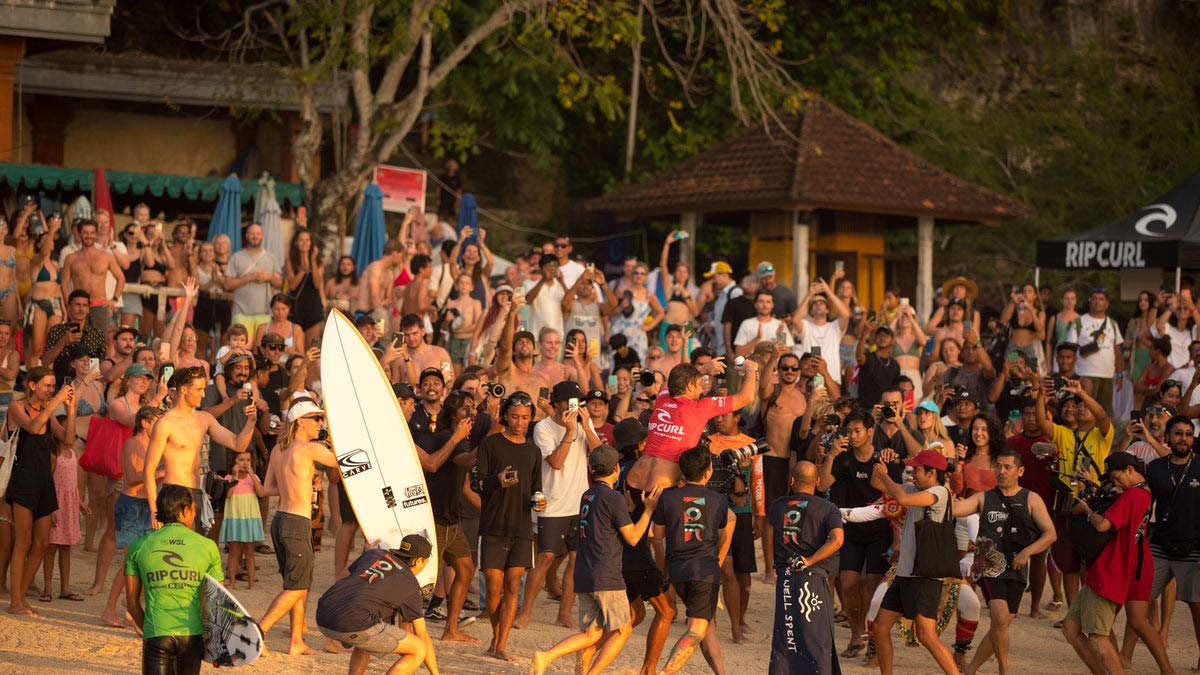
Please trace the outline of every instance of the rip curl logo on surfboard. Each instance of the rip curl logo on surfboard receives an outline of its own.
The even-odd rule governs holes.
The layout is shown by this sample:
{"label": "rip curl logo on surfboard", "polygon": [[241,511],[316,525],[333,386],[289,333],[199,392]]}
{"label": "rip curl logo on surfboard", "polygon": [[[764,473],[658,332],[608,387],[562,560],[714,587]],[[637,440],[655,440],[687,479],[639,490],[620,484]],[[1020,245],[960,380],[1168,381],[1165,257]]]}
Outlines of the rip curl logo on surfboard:
{"label": "rip curl logo on surfboard", "polygon": [[369,460],[369,457],[366,451],[362,449],[357,449],[338,457],[338,461],[339,465],[342,469],[342,474],[345,479],[371,469],[372,465]]}

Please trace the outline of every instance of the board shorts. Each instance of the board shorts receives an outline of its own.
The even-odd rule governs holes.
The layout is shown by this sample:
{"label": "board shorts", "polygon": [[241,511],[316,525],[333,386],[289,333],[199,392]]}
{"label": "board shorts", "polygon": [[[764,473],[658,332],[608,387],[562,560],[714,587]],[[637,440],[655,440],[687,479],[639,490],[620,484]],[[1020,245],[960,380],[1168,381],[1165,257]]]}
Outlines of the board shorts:
{"label": "board shorts", "polygon": [[338,483],[336,487],[338,511],[340,519],[343,524],[348,523],[358,526],[359,524],[351,503],[344,483]]}
{"label": "board shorts", "polygon": [[623,571],[623,577],[626,587],[625,593],[628,601],[632,602],[638,600],[648,601],[665,592],[669,587],[661,571],[657,568],[643,570]]}
{"label": "board shorts", "polygon": [[631,617],[630,606],[624,592],[619,590],[606,590],[604,591],[584,592],[576,593],[576,600],[578,604],[579,630],[586,631],[594,625],[606,631],[615,631],[631,623]]}
{"label": "board shorts", "polygon": [[348,648],[356,648],[375,655],[383,655],[394,653],[400,641],[407,637],[407,632],[393,624],[381,622],[363,630],[351,632],[342,632],[318,626],[321,633]]}
{"label": "board shorts", "polygon": [[896,612],[911,620],[919,616],[932,619],[937,618],[943,587],[943,580],[939,578],[896,576],[887,590],[880,605],[880,609]]}
{"label": "board shorts", "polygon": [[753,513],[736,513],[736,522],[729,553],[735,574],[750,574],[757,571],[757,566],[755,550],[755,540],[753,526]]}
{"label": "board shorts", "polygon": [[112,328],[113,310],[106,306],[106,301],[94,300],[89,310],[88,318],[88,322],[90,326],[103,333],[109,332]]}
{"label": "board shorts", "polygon": [[116,548],[121,549],[127,548],[136,539],[152,529],[151,513],[148,500],[129,496],[124,494],[119,494],[114,507],[114,513]]}
{"label": "board shorts", "polygon": [[539,553],[546,552],[551,552],[557,557],[569,552],[575,552],[578,547],[578,540],[579,518],[577,514],[570,516],[548,517],[539,516],[537,520],[537,549]]}
{"label": "board shorts", "polygon": [[767,455],[762,455],[762,464],[765,504],[770,505],[778,498],[789,494],[790,488],[790,482],[789,459]]}
{"label": "board shorts", "polygon": [[889,564],[886,554],[892,542],[890,537],[880,537],[864,540],[857,540],[846,536],[842,548],[838,551],[839,563],[839,572],[854,572],[866,574],[886,574]]}
{"label": "board shorts", "polygon": [[[1188,603],[1200,602],[1200,572],[1197,568],[1198,564],[1194,557],[1189,560],[1176,560],[1168,558],[1162,550],[1157,548],[1152,543],[1151,547],[1153,564],[1153,583],[1151,593],[1151,598],[1159,598],[1169,581],[1173,579],[1177,580],[1176,600]],[[1143,562],[1143,575],[1148,566]]]}
{"label": "board shorts", "polygon": [[479,555],[480,559],[480,569],[532,568],[533,564],[533,540],[524,538],[504,536],[484,535],[481,539]]}
{"label": "board shorts", "polygon": [[312,543],[311,518],[283,512],[276,512],[271,524],[271,534],[281,575],[283,579],[282,590],[310,590],[312,583],[314,564],[314,553]]}
{"label": "board shorts", "polygon": [[451,337],[448,341],[447,349],[449,357],[453,363],[465,363],[467,358],[472,338],[459,338]]}
{"label": "board shorts", "polygon": [[987,603],[997,600],[1005,600],[1009,613],[1015,615],[1019,613],[1019,608],[1026,586],[1026,582],[1022,580],[993,578],[983,577],[978,580],[978,584]]}
{"label": "board shorts", "polygon": [[466,536],[461,524],[443,525],[435,523],[434,528],[437,545],[444,561],[448,564],[459,558],[470,558],[472,553]]}
{"label": "board shorts", "polygon": [[704,581],[685,581],[681,582],[671,582],[677,594],[684,604],[686,609],[686,617],[700,619],[711,622],[715,616],[720,592],[720,584]]}
{"label": "board shorts", "polygon": [[1121,605],[1097,594],[1086,584],[1082,584],[1074,600],[1069,607],[1064,620],[1072,620],[1079,623],[1084,634],[1091,636],[1108,636],[1116,619],[1117,612],[1121,609]]}

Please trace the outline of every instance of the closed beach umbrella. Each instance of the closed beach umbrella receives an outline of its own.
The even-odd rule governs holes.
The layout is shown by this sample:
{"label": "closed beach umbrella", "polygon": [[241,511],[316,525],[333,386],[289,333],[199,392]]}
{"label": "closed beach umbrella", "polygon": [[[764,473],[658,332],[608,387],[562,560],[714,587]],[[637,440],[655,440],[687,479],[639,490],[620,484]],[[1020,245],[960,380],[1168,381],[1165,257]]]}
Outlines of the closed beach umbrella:
{"label": "closed beach umbrella", "polygon": [[381,258],[386,234],[382,203],[383,193],[377,184],[371,183],[364,192],[364,198],[357,217],[352,248],[350,255],[355,261],[358,270],[362,271],[371,263]]}
{"label": "closed beach umbrella", "polygon": [[208,241],[212,241],[220,234],[225,234],[230,238],[233,252],[239,251],[241,247],[241,184],[236,174],[231,174],[221,184],[218,198],[209,227],[208,236]]}
{"label": "closed beach umbrella", "polygon": [[[478,243],[478,238],[475,233],[478,226],[478,215],[476,201],[472,193],[464,193],[460,199],[460,205],[458,217],[458,238],[464,245],[468,243]],[[461,252],[458,259],[461,264]]]}
{"label": "closed beach umbrella", "polygon": [[257,181],[260,188],[255,197],[256,208],[255,217],[255,222],[259,223],[263,229],[263,247],[280,261],[284,261],[285,246],[283,239],[281,223],[281,209],[275,197],[275,181],[265,172],[262,177]]}

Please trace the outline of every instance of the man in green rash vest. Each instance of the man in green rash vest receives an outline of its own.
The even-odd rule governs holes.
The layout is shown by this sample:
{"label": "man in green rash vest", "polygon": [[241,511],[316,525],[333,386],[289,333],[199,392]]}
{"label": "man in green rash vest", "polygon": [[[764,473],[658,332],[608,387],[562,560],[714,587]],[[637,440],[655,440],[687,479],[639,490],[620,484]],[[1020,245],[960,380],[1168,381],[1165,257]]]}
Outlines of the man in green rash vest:
{"label": "man in green rash vest", "polygon": [[[143,633],[142,674],[178,673],[182,675],[199,673],[204,654],[201,596],[207,574],[223,582],[223,574],[219,551],[213,541],[193,531],[196,509],[190,490],[181,486],[166,483],[156,497],[156,517],[164,526],[140,537],[129,546],[125,566],[128,611]],[[143,608],[143,588],[145,592],[145,603]]]}

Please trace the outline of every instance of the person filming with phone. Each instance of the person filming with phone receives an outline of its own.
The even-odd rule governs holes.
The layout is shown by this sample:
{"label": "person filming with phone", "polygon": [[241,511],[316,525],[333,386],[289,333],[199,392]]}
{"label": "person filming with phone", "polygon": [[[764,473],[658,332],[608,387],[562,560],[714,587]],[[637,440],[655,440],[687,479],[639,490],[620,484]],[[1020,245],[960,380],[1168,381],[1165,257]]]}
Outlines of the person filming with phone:
{"label": "person filming with phone", "polygon": [[55,374],[60,380],[73,375],[71,347],[80,343],[91,357],[102,359],[106,356],[107,340],[105,333],[91,325],[90,316],[91,299],[88,293],[82,290],[75,290],[69,294],[66,309],[66,320],[51,327],[48,332],[46,342],[49,346],[42,356],[41,361],[45,364],[51,364]]}

